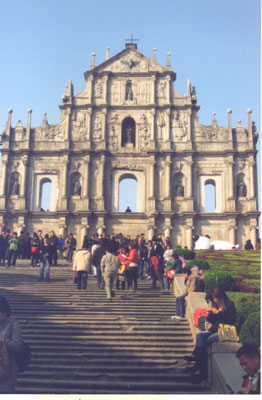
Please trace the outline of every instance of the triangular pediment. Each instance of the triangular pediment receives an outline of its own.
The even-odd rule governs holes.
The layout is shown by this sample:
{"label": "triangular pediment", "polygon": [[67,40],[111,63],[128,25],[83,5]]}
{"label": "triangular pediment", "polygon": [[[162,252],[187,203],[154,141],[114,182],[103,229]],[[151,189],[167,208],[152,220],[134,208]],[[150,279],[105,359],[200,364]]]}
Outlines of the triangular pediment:
{"label": "triangular pediment", "polygon": [[130,73],[128,74],[136,73],[140,73],[155,72],[162,73],[169,70],[162,66],[154,60],[146,57],[141,53],[135,49],[126,48],[121,52],[94,68],[84,73],[86,79],[91,74],[94,72],[97,73],[109,72],[114,73]]}

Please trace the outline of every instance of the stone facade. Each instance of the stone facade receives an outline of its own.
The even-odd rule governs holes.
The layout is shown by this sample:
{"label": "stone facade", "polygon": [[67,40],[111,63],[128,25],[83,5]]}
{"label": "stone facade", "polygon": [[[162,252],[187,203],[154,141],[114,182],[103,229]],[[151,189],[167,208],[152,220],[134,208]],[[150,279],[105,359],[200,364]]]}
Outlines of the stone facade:
{"label": "stone facade", "polygon": [[[84,73],[86,84],[84,90],[75,96],[71,80],[65,88],[62,98],[60,122],[56,125],[49,125],[45,113],[40,127],[31,128],[31,110],[28,110],[27,126],[23,127],[20,120],[15,127],[11,127],[11,109],[1,138],[2,148],[2,162],[0,188],[0,224],[4,222],[7,228],[33,232],[41,227],[45,233],[52,229],[64,235],[73,231],[80,242],[84,235],[105,232],[109,234],[121,233],[133,236],[143,231],[148,239],[155,233],[162,232],[171,238],[173,244],[192,247],[192,234],[209,234],[213,240],[222,239],[243,245],[248,238],[255,244],[258,226],[256,155],[257,132],[248,109],[248,129],[244,128],[240,120],[235,128],[232,127],[231,110],[228,110],[228,127],[219,127],[214,113],[211,125],[206,126],[199,123],[196,91],[188,80],[186,96],[179,94],[174,86],[176,75],[170,68],[170,55],[168,55],[166,68],[157,63],[155,49],[152,58],[147,58],[138,51],[134,43],[129,43],[123,51],[110,58],[107,49],[105,62],[95,67],[95,54],[92,55],[91,69]],[[120,183],[125,177],[137,180],[137,212],[129,213],[119,212],[118,196]],[[216,209],[214,213],[205,213],[205,185],[211,183],[215,189]],[[51,183],[51,203],[49,212],[41,211],[42,186],[46,181]]]}

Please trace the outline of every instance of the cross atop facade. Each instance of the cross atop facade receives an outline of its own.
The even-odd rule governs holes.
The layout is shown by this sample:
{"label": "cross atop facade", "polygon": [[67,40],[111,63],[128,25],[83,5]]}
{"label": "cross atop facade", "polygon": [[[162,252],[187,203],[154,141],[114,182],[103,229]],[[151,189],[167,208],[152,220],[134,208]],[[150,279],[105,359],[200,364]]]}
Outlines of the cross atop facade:
{"label": "cross atop facade", "polygon": [[134,39],[133,35],[134,36],[133,34],[132,34],[130,39],[125,39],[126,42],[130,42],[132,45],[134,41],[139,41],[139,39]]}

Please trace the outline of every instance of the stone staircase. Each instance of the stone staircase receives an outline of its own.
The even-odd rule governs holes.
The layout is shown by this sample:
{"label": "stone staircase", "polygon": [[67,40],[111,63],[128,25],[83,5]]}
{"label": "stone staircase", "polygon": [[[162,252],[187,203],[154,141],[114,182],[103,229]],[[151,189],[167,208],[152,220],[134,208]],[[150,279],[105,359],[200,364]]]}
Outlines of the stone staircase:
{"label": "stone staircase", "polygon": [[174,314],[175,298],[170,292],[151,291],[151,280],[138,281],[139,288],[136,293],[118,290],[112,302],[107,301],[105,291],[97,289],[96,278],[90,274],[86,291],[78,291],[72,281],[71,265],[64,264],[51,268],[51,283],[38,282],[39,269],[31,267],[27,261],[19,260],[16,268],[8,269],[0,266],[1,295],[8,297],[12,310],[12,315],[20,320],[23,330],[24,339],[30,344],[32,355],[28,370],[20,374],[15,393],[24,394],[167,394],[211,393],[203,384],[189,384],[190,375],[185,371],[186,364],[183,360],[183,356],[191,353],[193,346],[192,337],[187,320],[176,321],[169,318]]}

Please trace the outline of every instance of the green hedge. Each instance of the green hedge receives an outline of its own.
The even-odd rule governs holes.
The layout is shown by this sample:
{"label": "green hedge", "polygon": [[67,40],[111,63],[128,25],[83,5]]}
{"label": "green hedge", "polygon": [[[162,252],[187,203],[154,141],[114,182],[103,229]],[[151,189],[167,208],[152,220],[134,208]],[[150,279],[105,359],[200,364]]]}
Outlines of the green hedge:
{"label": "green hedge", "polygon": [[249,302],[256,303],[260,304],[260,294],[256,293],[234,292],[229,292],[231,291],[227,292],[228,297],[233,301],[234,301],[235,304],[243,302]]}
{"label": "green hedge", "polygon": [[205,284],[205,292],[208,293],[212,290],[217,286],[218,286],[225,291],[232,291],[236,290],[236,286],[235,281],[231,274],[227,272],[219,272],[215,273],[209,273],[205,274],[205,280],[204,278]]}
{"label": "green hedge", "polygon": [[239,333],[243,324],[247,319],[250,314],[255,312],[259,312],[260,310],[260,305],[257,303],[255,303],[250,301],[247,301],[243,302],[235,302],[236,310],[237,311],[236,318],[236,326],[238,333]]}
{"label": "green hedge", "polygon": [[182,256],[185,260],[191,260],[195,258],[195,252],[191,250],[182,248],[178,246],[179,247],[174,248],[174,252],[178,254],[178,256]]}
{"label": "green hedge", "polygon": [[194,259],[187,262],[186,265],[187,267],[191,268],[195,266],[196,266],[201,270],[206,270],[210,269],[210,267],[209,263],[205,260],[200,259],[198,258],[194,258]]}
{"label": "green hedge", "polygon": [[258,348],[260,345],[260,312],[254,312],[252,313],[251,313],[243,324],[241,328],[239,336],[241,343],[251,343],[257,346]]}

